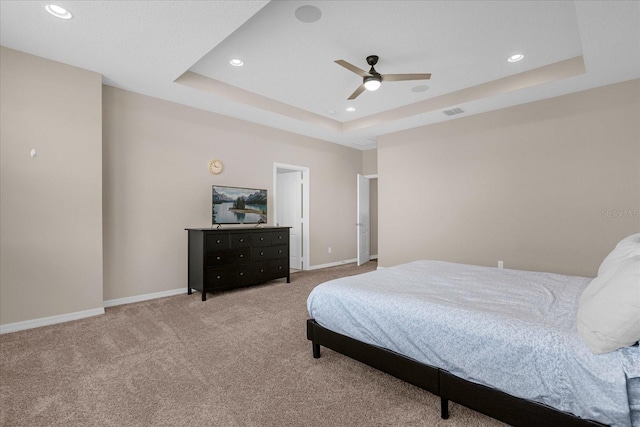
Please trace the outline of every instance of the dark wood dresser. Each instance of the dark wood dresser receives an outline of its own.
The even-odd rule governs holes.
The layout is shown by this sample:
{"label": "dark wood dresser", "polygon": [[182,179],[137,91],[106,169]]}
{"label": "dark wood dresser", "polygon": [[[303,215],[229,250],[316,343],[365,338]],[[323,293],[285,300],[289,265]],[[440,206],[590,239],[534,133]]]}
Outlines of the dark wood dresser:
{"label": "dark wood dresser", "polygon": [[280,278],[286,278],[286,282],[290,284],[289,253],[289,227],[245,228],[214,229],[210,228],[188,228],[188,295],[194,289],[202,292],[202,301],[206,301],[206,292],[253,285]]}

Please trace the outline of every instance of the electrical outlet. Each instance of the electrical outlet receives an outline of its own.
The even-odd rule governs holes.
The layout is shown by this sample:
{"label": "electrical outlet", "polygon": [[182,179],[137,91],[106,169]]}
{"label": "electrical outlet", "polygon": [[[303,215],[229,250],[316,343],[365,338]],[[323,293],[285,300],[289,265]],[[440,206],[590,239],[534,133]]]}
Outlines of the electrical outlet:
{"label": "electrical outlet", "polygon": [[330,247],[328,247],[328,253],[332,253],[332,248]]}
{"label": "electrical outlet", "polygon": [[499,269],[503,269],[503,262],[504,261],[500,260],[498,262],[498,267]]}

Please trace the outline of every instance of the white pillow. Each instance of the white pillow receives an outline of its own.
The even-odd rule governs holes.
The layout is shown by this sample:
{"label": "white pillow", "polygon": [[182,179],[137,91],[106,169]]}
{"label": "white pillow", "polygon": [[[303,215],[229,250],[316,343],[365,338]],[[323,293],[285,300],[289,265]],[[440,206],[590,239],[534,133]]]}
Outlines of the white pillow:
{"label": "white pillow", "polygon": [[593,353],[600,354],[610,352],[625,347],[633,345],[640,340],[640,255],[635,255],[619,261],[614,265],[607,267],[605,274],[597,276],[583,292],[580,301],[577,316],[577,325],[579,334]]}
{"label": "white pillow", "polygon": [[640,255],[640,232],[629,236],[621,240],[611,252],[607,256],[600,265],[598,272],[598,276],[603,276],[615,270],[616,266],[622,261],[633,256]]}

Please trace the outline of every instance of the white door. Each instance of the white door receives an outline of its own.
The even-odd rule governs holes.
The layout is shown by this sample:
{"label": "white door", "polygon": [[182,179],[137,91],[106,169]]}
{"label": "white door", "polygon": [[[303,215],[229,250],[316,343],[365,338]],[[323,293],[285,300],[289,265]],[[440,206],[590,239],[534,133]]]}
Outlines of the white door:
{"label": "white door", "polygon": [[290,268],[295,269],[302,269],[302,253],[302,172],[298,171],[287,171],[277,173],[278,196],[277,199],[277,211],[276,225],[291,227],[290,232]]}
{"label": "white door", "polygon": [[369,178],[358,174],[357,179],[357,253],[357,265],[362,265],[370,260],[370,230],[369,193],[370,185]]}

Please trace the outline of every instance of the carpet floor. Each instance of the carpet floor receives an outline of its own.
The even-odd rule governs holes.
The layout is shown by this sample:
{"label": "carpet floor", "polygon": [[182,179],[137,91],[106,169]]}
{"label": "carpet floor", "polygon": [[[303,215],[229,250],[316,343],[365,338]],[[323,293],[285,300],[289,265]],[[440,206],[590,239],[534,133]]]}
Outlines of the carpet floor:
{"label": "carpet floor", "polygon": [[310,342],[306,338],[307,296],[316,285],[334,278],[375,270],[377,263],[371,262],[359,267],[352,264],[292,274],[290,285],[281,280],[258,286],[208,295],[205,303],[198,292],[107,308],[104,315],[0,336],[0,426],[11,426],[376,426],[501,426],[505,424],[450,402],[450,418],[442,421],[438,397],[325,348],[320,359],[313,359]]}

